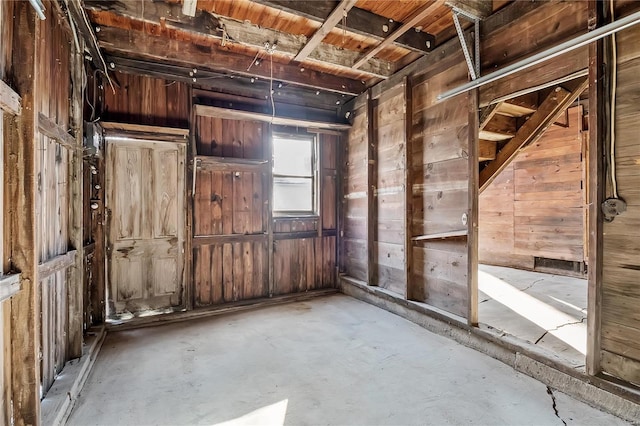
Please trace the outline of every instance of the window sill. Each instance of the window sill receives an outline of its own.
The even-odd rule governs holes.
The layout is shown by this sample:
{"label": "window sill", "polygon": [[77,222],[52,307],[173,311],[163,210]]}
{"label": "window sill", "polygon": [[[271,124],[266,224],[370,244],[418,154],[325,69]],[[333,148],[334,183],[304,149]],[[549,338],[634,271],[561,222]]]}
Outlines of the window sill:
{"label": "window sill", "polygon": [[272,218],[276,221],[293,220],[319,220],[319,215],[314,213],[307,214],[301,213],[290,213],[292,214],[284,213],[274,213]]}

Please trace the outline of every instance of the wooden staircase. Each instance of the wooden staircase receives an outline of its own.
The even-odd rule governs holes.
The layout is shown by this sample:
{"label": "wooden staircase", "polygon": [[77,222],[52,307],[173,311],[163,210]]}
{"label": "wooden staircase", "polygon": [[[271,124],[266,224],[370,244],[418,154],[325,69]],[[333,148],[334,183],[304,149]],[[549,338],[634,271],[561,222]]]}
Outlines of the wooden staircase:
{"label": "wooden staircase", "polygon": [[513,159],[519,151],[536,140],[553,124],[566,125],[566,110],[588,86],[588,82],[585,78],[567,84],[567,89],[557,86],[539,92],[535,92],[492,104],[484,108],[480,113],[479,128],[479,144],[478,155],[480,164],[479,183],[480,194]]}

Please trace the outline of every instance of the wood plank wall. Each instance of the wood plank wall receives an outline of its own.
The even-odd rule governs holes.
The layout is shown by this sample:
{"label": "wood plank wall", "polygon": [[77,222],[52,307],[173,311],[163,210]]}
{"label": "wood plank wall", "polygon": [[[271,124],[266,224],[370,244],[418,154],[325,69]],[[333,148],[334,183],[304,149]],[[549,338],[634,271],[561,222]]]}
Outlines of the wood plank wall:
{"label": "wood plank wall", "polygon": [[[638,307],[640,300],[640,220],[640,146],[638,139],[637,127],[640,120],[640,110],[637,103],[640,98],[640,42],[640,26],[635,26],[619,33],[617,37],[618,54],[617,85],[617,95],[615,115],[616,133],[615,154],[619,197],[627,202],[627,211],[615,218],[613,222],[603,224],[603,270],[601,320],[601,366],[605,372],[640,385],[640,317]],[[612,197],[610,186],[605,197]]]}
{"label": "wood plank wall", "polygon": [[[39,262],[43,264],[59,255],[65,254],[69,249],[70,233],[69,225],[71,210],[71,189],[69,178],[71,155],[70,150],[56,140],[41,134],[39,138],[36,160],[37,183],[36,204],[36,233],[38,237]],[[37,76],[40,80],[37,84],[40,89],[37,103],[40,113],[65,130],[70,129],[70,98],[71,94],[70,79],[71,72],[70,57],[71,36],[60,23],[59,19],[51,7],[47,12],[47,19],[41,22],[40,57]],[[62,369],[67,360],[68,310],[67,298],[68,278],[68,269],[63,269],[54,273],[40,282],[41,329],[41,377],[44,393],[51,386],[55,377]]]}
{"label": "wood plank wall", "polygon": [[413,213],[412,236],[424,238],[413,246],[414,267],[411,296],[416,300],[422,301],[460,316],[467,317],[470,304],[468,288],[467,224],[473,219],[469,210],[469,163],[471,159],[469,145],[469,132],[478,132],[469,125],[469,94],[463,94],[446,101],[438,102],[436,98],[437,94],[467,80],[467,69],[460,50],[413,81],[412,129],[413,147],[412,165],[414,169],[413,192]]}
{"label": "wood plank wall", "polygon": [[367,281],[367,255],[368,251],[367,244],[367,170],[368,120],[366,107],[362,107],[353,112],[354,116],[352,127],[348,132],[344,155],[343,178],[343,218],[342,241],[342,268],[347,275],[363,281]]}
{"label": "wood plank wall", "polygon": [[583,131],[583,120],[582,105],[568,110],[569,127],[554,125],[537,141],[520,152],[509,166],[505,168],[479,197],[479,261],[483,263],[534,269],[534,257],[581,262],[586,261],[585,240],[585,206],[586,186],[584,182],[584,163],[587,132]]}
{"label": "wood plank wall", "polygon": [[405,211],[405,199],[404,182],[406,155],[405,116],[406,110],[404,84],[385,93],[375,101],[373,109],[373,125],[376,150],[376,222],[374,226],[374,255],[375,261],[372,284],[385,288],[400,294],[406,294],[406,282],[404,269],[405,217],[399,213]]}

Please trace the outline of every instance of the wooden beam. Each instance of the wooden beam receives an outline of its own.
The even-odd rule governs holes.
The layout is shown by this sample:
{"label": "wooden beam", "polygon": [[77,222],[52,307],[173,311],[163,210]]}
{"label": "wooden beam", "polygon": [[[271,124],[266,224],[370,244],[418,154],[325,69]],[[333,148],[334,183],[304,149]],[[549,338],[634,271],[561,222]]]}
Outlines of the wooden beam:
{"label": "wooden beam", "polygon": [[366,160],[365,165],[367,173],[366,187],[367,201],[367,213],[366,217],[367,233],[367,283],[370,285],[378,285],[375,279],[376,273],[376,251],[375,246],[377,222],[377,202],[376,198],[377,176],[377,165],[376,158],[377,150],[374,124],[375,120],[374,115],[374,100],[371,96],[370,89],[367,93],[366,119],[367,133],[367,141]]}
{"label": "wooden beam", "polygon": [[413,167],[413,119],[412,96],[412,87],[411,82],[407,76],[404,80],[404,118],[405,122],[404,133],[404,181],[403,183],[405,195],[404,200],[404,229],[405,233],[404,248],[405,255],[404,270],[405,289],[404,296],[405,299],[412,299],[415,297],[411,294],[413,271],[413,243],[412,239],[413,207],[413,182],[414,178]]}
{"label": "wooden beam", "polygon": [[41,281],[56,273],[64,270],[74,265],[77,250],[72,250],[64,254],[59,255],[47,261],[38,265],[38,274]]}
{"label": "wooden beam", "polygon": [[309,128],[309,127],[318,128],[324,128],[340,130],[346,130],[352,127],[348,124],[320,122],[309,120],[274,116],[267,114],[253,112],[201,105],[194,105],[196,115],[214,117],[235,120],[248,120],[268,122],[275,125],[293,126]]}
{"label": "wooden beam", "polygon": [[[588,133],[589,131],[587,162],[587,189],[588,221],[587,225],[588,233],[587,253],[588,265],[588,299],[586,369],[587,374],[595,376],[601,372],[601,321],[603,274],[603,222],[601,206],[605,197],[604,193],[606,186],[604,158],[604,148],[607,144],[609,132],[606,109],[609,94],[606,87],[609,71],[604,64],[610,64],[609,58],[605,55],[604,40],[599,40],[589,45],[589,96]],[[589,31],[595,30],[606,23],[603,14],[604,2],[597,0],[589,0]]]}
{"label": "wooden beam", "polygon": [[4,81],[0,80],[0,109],[5,112],[14,115],[20,115],[21,109],[21,98],[11,87],[7,85]]}
{"label": "wooden beam", "polygon": [[552,91],[542,103],[539,108],[522,126],[515,135],[500,151],[497,155],[495,160],[491,162],[480,172],[479,179],[481,193],[511,161],[520,150],[527,145],[538,139],[566,108],[585,90],[589,82],[585,79],[574,92],[569,92],[558,86]]}
{"label": "wooden beam", "polygon": [[[276,54],[284,54],[292,58],[298,54],[308,43],[307,37],[257,26],[247,21],[244,22],[221,16],[215,16],[205,11],[198,11],[193,18],[182,14],[178,4],[147,0],[130,2],[107,2],[92,0],[85,3],[86,9],[91,12],[93,21],[98,25],[113,26],[113,18],[124,17],[132,20],[154,24],[176,29],[212,39],[224,41],[246,47],[263,50],[266,41],[277,41]],[[353,73],[351,66],[360,53],[324,43],[319,43],[313,51],[304,59],[305,63],[329,64],[343,71]],[[387,78],[395,71],[395,65],[388,61],[376,59],[360,69],[361,72],[376,78]]]}
{"label": "wooden beam", "polygon": [[13,422],[17,425],[37,425],[40,421],[41,406],[40,401],[40,310],[38,286],[39,281],[37,267],[38,261],[36,227],[36,179],[37,93],[37,60],[40,55],[40,25],[33,9],[28,2],[13,2],[13,41],[9,74],[13,76],[14,87],[22,98],[22,112],[20,116],[5,117],[5,151],[10,160],[5,171],[8,194],[4,195],[12,202],[5,214],[10,216],[10,225],[5,238],[9,238],[9,252],[3,254],[11,260],[11,268],[20,272],[21,291],[11,297],[11,325],[10,330],[11,352],[11,398],[13,409]]}
{"label": "wooden beam", "polygon": [[91,56],[91,60],[96,69],[104,69],[104,63],[102,62],[101,53],[96,43],[96,38],[94,30],[89,23],[81,4],[81,0],[69,0],[67,3],[68,11],[78,30],[85,43],[85,46],[88,50]]}
{"label": "wooden beam", "polygon": [[[254,65],[249,72],[247,69],[253,59],[247,56],[226,51],[212,44],[200,45],[191,42],[154,36],[138,31],[130,31],[104,27],[100,32],[100,45],[112,54],[149,60],[156,62],[178,64],[220,72],[227,75],[257,76],[261,78],[271,78],[270,68],[263,62],[258,66]],[[336,76],[304,68],[291,64],[284,64],[273,61],[273,76],[274,80],[289,84],[334,92],[347,95],[356,95],[362,92],[365,87],[361,81]]]}
{"label": "wooden beam", "polygon": [[353,68],[355,69],[359,68],[381,51],[386,47],[390,45],[399,37],[414,27],[427,16],[432,13],[443,5],[444,0],[432,0],[422,6],[417,10],[397,29],[390,34],[387,38],[371,49],[366,52],[359,60],[354,63]]}
{"label": "wooden beam", "polygon": [[66,132],[62,127],[40,112],[38,115],[38,127],[40,133],[56,141],[68,149],[72,151],[77,148],[75,137]]}
{"label": "wooden beam", "polygon": [[468,114],[469,120],[467,128],[468,132],[468,206],[467,233],[467,287],[468,292],[467,323],[471,326],[478,326],[478,237],[479,211],[478,207],[479,185],[478,159],[479,153],[479,132],[476,130],[479,126],[478,102],[479,94],[479,90],[475,89],[468,93]]}
{"label": "wooden beam", "polygon": [[352,7],[356,4],[357,0],[342,0],[334,10],[329,15],[324,21],[321,26],[307,42],[294,58],[295,61],[302,61],[309,56],[309,55],[321,42],[327,35],[347,14]]}
{"label": "wooden beam", "polygon": [[267,171],[269,164],[267,160],[251,160],[236,158],[213,157],[211,156],[198,155],[194,157],[194,161],[198,169],[210,171],[223,171],[261,173],[263,173]]}
{"label": "wooden beam", "polygon": [[[338,23],[336,28],[380,41],[384,40],[390,34],[402,25],[398,22],[392,22],[387,18],[355,7],[350,10],[346,24]],[[257,3],[318,22],[323,22],[336,7],[338,1],[302,1],[280,0],[252,0],[253,3]],[[423,32],[410,31],[404,34],[394,41],[394,45],[422,53],[430,52],[435,46],[435,36]]]}
{"label": "wooden beam", "polygon": [[[17,293],[20,289],[20,274],[8,274],[6,275],[0,275],[0,302],[5,300]],[[0,412],[0,417],[2,414]]]}
{"label": "wooden beam", "polygon": [[260,234],[231,234],[209,235],[198,235],[193,237],[193,242],[192,244],[194,248],[199,247],[204,245],[223,244],[241,242],[255,242],[264,241],[269,237],[265,232]]}
{"label": "wooden beam", "polygon": [[493,5],[491,0],[446,0],[446,5],[453,9],[457,9],[468,15],[481,19],[487,18],[492,13],[493,9]]}
{"label": "wooden beam", "polygon": [[70,110],[71,116],[71,126],[75,135],[74,148],[70,153],[71,159],[71,167],[69,167],[69,181],[71,197],[70,206],[72,210],[69,225],[69,239],[72,247],[76,248],[74,263],[68,276],[68,359],[80,358],[82,354],[85,306],[84,296],[86,292],[85,285],[84,223],[84,184],[83,161],[83,123],[84,81],[85,77],[83,40],[80,40],[80,50],[76,51],[75,44],[70,55],[72,89]]}

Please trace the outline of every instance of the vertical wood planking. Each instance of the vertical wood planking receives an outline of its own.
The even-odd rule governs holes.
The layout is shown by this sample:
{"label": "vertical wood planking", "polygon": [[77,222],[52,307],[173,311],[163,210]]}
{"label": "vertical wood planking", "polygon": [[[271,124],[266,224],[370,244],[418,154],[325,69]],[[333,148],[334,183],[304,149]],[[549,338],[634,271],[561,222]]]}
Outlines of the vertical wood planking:
{"label": "vertical wood planking", "polygon": [[413,194],[414,170],[411,156],[413,151],[412,122],[412,108],[413,104],[412,93],[412,85],[410,79],[405,76],[404,83],[404,99],[405,103],[404,120],[404,136],[405,140],[404,159],[404,177],[403,184],[405,193],[404,204],[404,281],[404,295],[405,299],[410,299],[414,297],[410,292],[412,291],[411,285],[413,273],[413,243],[412,239],[413,203]]}
{"label": "vertical wood planking", "polygon": [[375,246],[377,220],[376,185],[376,151],[374,125],[375,120],[374,115],[374,101],[372,98],[371,90],[367,92],[366,122],[367,136],[366,140],[367,146],[365,161],[367,173],[366,184],[367,203],[366,216],[367,231],[366,236],[368,257],[367,258],[367,283],[370,285],[377,285],[375,275],[376,269],[375,269],[377,254]]}
{"label": "vertical wood planking", "polygon": [[478,219],[479,171],[478,167],[479,121],[478,94],[478,88],[469,92],[468,97],[469,103],[468,140],[468,162],[469,174],[468,203],[467,236],[467,266],[468,304],[467,321],[469,325],[478,326]]}

